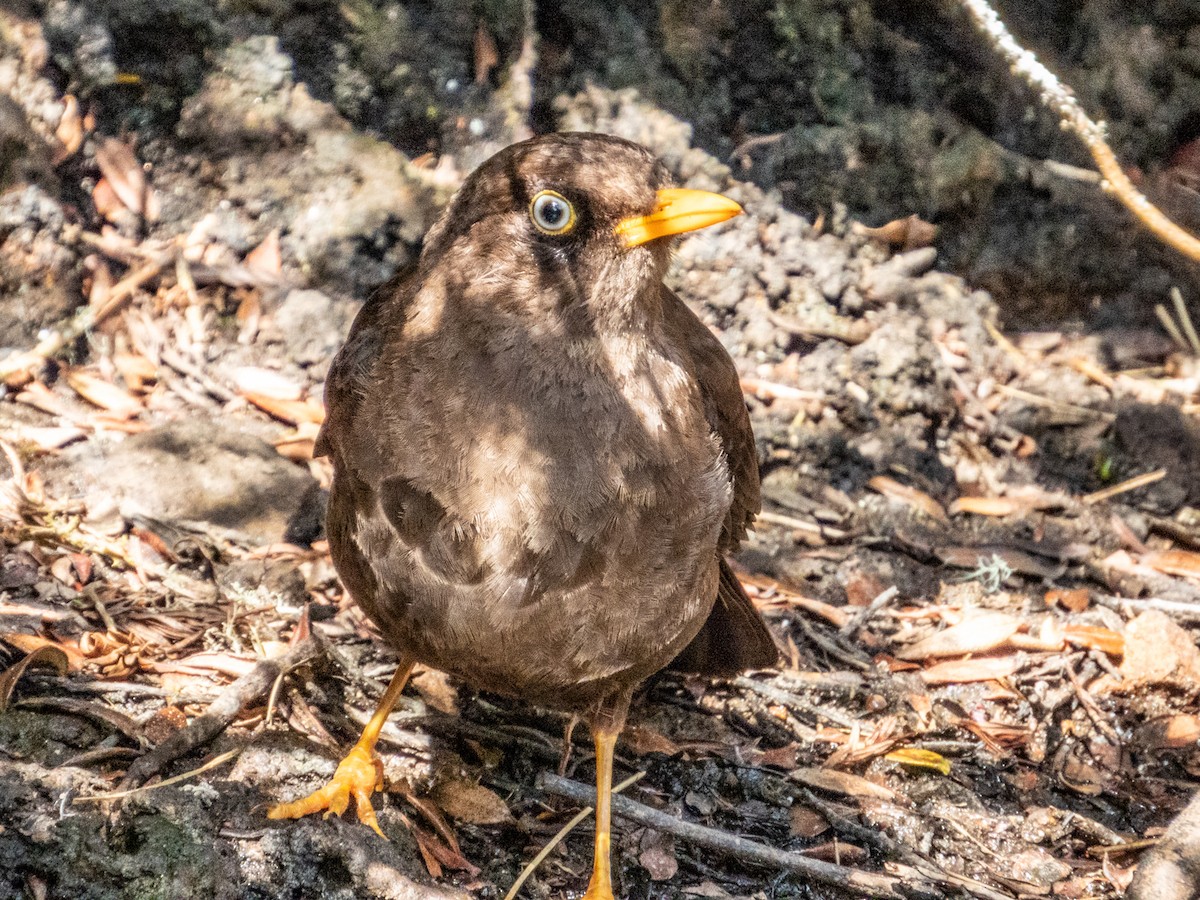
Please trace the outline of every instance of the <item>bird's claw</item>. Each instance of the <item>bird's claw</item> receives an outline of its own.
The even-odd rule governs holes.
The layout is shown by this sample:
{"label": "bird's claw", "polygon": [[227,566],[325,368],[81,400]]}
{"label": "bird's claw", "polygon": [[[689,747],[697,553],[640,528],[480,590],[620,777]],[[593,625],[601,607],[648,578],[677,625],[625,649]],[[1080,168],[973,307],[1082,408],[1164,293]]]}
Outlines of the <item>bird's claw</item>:
{"label": "bird's claw", "polygon": [[330,782],[302,799],[273,806],[268,811],[268,819],[299,818],[312,813],[324,811],[325,816],[343,814],[348,807],[350,799],[354,799],[359,821],[372,828],[381,837],[386,838],[379,825],[370,800],[371,794],[383,786],[383,765],[370,750],[357,744],[341,762]]}

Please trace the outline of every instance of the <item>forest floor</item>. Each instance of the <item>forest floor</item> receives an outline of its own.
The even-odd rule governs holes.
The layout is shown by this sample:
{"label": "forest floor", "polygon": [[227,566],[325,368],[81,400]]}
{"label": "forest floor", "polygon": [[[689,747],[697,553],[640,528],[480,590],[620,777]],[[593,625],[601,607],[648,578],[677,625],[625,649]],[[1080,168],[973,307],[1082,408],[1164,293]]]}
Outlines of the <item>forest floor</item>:
{"label": "forest floor", "polygon": [[[329,776],[381,693],[395,660],[337,582],[320,529],[329,464],[311,458],[325,371],[363,295],[411,256],[442,203],[481,157],[528,131],[529,104],[499,91],[459,147],[409,159],[310,94],[273,38],[234,41],[186,103],[171,137],[102,136],[81,104],[46,77],[46,46],[36,22],[7,14],[0,78],[22,102],[0,103],[4,168],[0,386],[0,896],[91,898],[499,898],[581,805],[574,788],[592,784],[592,753],[581,728],[560,778],[565,717],[478,693],[429,670],[419,674],[383,737],[382,841],[351,817],[268,822],[266,805],[309,791]],[[713,683],[661,676],[637,698],[617,759],[617,781],[639,774],[618,814],[613,854],[620,897],[1119,897],[1143,851],[1186,802],[1200,772],[1200,653],[1194,639],[1200,615],[1200,373],[1195,356],[1155,327],[1007,329],[990,295],[937,268],[939,234],[916,216],[873,230],[840,214],[804,218],[692,141],[692,126],[631,93],[590,86],[537,113],[558,128],[608,131],[645,143],[665,160],[682,185],[726,192],[748,215],[681,240],[669,283],[722,339],[740,369],[763,464],[765,511],[735,564],[783,650],[780,668]],[[577,896],[586,884],[591,847],[588,819],[525,882],[524,897]]]}

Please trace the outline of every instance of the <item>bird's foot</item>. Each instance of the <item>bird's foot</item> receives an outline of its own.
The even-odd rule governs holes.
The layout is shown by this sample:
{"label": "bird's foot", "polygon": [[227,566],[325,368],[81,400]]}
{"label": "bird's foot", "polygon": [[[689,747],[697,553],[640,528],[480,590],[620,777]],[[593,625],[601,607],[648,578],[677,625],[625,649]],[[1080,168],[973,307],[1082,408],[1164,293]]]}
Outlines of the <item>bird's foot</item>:
{"label": "bird's foot", "polygon": [[325,811],[325,816],[340,815],[347,809],[350,798],[354,798],[358,819],[386,839],[379,825],[370,800],[371,794],[383,786],[383,766],[371,749],[359,743],[355,746],[339,765],[331,781],[323,787],[299,800],[273,806],[268,812],[269,819],[299,818],[315,812]]}

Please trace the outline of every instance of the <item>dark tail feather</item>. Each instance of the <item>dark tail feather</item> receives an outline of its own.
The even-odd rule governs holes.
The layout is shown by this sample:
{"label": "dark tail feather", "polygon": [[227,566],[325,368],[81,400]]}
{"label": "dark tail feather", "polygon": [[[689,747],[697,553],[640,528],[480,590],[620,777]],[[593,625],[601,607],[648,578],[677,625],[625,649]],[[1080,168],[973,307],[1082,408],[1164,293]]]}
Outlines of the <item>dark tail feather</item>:
{"label": "dark tail feather", "polygon": [[717,599],[707,620],[699,633],[667,668],[677,671],[712,676],[730,676],[747,669],[771,667],[778,660],[778,650],[762,618],[723,557],[719,562],[720,579]]}

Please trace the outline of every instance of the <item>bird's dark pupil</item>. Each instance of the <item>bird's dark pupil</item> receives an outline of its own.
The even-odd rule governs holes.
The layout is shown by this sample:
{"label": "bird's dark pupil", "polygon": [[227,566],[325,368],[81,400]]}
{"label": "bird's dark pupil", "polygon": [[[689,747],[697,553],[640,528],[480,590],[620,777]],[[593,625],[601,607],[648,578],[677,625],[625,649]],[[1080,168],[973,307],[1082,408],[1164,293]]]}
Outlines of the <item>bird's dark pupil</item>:
{"label": "bird's dark pupil", "polygon": [[548,199],[542,203],[542,217],[545,224],[552,226],[556,226],[562,221],[566,214],[565,206],[560,201],[553,199]]}

